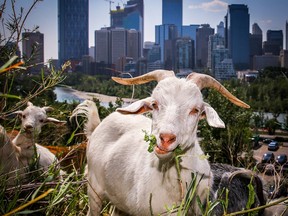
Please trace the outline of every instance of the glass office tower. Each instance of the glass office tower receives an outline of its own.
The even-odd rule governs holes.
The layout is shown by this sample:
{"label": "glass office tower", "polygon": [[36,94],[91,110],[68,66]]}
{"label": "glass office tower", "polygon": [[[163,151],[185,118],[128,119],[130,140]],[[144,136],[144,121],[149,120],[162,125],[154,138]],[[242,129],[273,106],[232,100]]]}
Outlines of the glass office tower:
{"label": "glass office tower", "polygon": [[178,31],[178,36],[181,37],[182,35],[182,29],[183,11],[183,0],[162,0],[162,24],[165,25],[170,25],[172,24],[176,26]]}
{"label": "glass office tower", "polygon": [[89,52],[88,47],[89,47],[88,42],[88,28],[89,20],[88,22],[89,12],[89,0],[58,0],[58,56],[60,64],[63,64],[65,61],[70,60],[81,61],[83,55],[88,55]]}
{"label": "glass office tower", "polygon": [[228,46],[229,51],[234,64],[235,68],[240,70],[249,68],[249,57],[250,53],[249,42],[249,28],[250,16],[248,12],[248,8],[247,5],[239,4],[233,4],[228,6],[228,12],[226,17],[226,43]]}

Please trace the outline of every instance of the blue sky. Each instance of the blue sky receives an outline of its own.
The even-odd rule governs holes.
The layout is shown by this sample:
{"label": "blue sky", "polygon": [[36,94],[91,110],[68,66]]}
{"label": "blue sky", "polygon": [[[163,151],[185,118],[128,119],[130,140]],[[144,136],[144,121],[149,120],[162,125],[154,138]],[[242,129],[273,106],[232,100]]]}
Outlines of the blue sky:
{"label": "blue sky", "polygon": [[[277,30],[283,30],[284,37],[285,39],[285,24],[288,19],[288,0],[205,0],[183,0],[183,25],[208,23],[211,27],[216,28],[220,21],[223,21],[227,11],[227,6],[230,4],[244,4],[248,5],[250,16],[250,29],[253,23],[257,22],[263,32],[264,40],[266,39],[266,32],[268,29]],[[39,31],[44,34],[44,40],[45,60],[52,58],[58,58],[57,31],[57,0],[43,0],[37,4],[28,19],[25,26],[27,29],[31,29],[35,26],[40,26]],[[89,46],[94,46],[94,31],[110,24],[109,7],[109,2],[105,0],[89,0]],[[162,0],[144,0],[144,41],[154,41],[154,33],[155,25],[158,25],[162,23]],[[24,7],[24,11],[27,11],[33,0],[16,0],[17,9],[21,6]],[[127,0],[113,0],[112,9],[114,9],[118,4],[122,7]],[[9,3],[7,6],[7,11],[9,14]]]}

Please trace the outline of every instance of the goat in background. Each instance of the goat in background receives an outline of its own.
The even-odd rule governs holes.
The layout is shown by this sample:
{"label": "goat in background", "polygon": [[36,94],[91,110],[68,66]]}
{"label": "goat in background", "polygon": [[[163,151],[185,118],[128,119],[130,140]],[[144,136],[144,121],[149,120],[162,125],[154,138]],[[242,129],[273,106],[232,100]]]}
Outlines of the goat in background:
{"label": "goat in background", "polygon": [[[22,111],[20,110],[13,113],[21,117],[21,128],[19,132],[15,138],[11,141],[7,135],[3,127],[1,127],[1,130],[3,142],[1,146],[1,165],[1,174],[7,174],[11,177],[10,172],[15,173],[11,176],[16,178],[15,180],[25,181],[27,174],[27,169],[32,162],[36,159],[36,165],[46,171],[49,169],[50,165],[54,164],[57,165],[58,161],[54,154],[53,154],[46,148],[36,143],[36,137],[40,134],[42,126],[48,123],[59,124],[64,124],[66,121],[60,121],[56,119],[47,116],[46,112],[53,109],[49,107],[40,107],[34,106],[30,101],[26,104],[28,105],[26,109]],[[20,174],[19,179],[17,179],[19,174]]]}

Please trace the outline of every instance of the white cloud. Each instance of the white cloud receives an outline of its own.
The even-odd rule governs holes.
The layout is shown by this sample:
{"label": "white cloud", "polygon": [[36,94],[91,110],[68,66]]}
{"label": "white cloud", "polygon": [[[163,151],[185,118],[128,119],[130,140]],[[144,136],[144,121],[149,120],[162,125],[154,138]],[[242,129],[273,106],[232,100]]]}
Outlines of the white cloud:
{"label": "white cloud", "polygon": [[202,4],[189,5],[188,9],[200,9],[211,12],[217,12],[226,11],[228,6],[228,3],[224,2],[220,0],[213,0],[209,2],[200,3]]}
{"label": "white cloud", "polygon": [[266,20],[260,20],[261,25],[262,24],[267,24],[265,25],[270,24],[272,23],[272,20],[270,19]]}

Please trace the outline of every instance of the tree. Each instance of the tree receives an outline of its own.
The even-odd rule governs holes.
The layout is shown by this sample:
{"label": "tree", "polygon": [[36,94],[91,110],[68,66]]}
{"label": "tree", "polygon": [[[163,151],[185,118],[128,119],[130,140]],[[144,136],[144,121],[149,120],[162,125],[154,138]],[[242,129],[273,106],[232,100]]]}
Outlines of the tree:
{"label": "tree", "polygon": [[[217,112],[226,125],[226,129],[212,128],[209,127],[206,122],[201,122],[201,132],[200,136],[203,137],[202,145],[205,151],[211,156],[210,160],[213,162],[218,162],[227,163],[238,166],[240,165],[240,157],[242,152],[251,152],[253,146],[251,144],[250,139],[252,136],[249,126],[249,124],[252,114],[251,110],[244,109],[236,106],[214,90],[209,90],[207,94],[207,98],[208,102]],[[232,89],[226,86],[231,92],[239,98],[243,99],[243,93],[236,89]]]}

